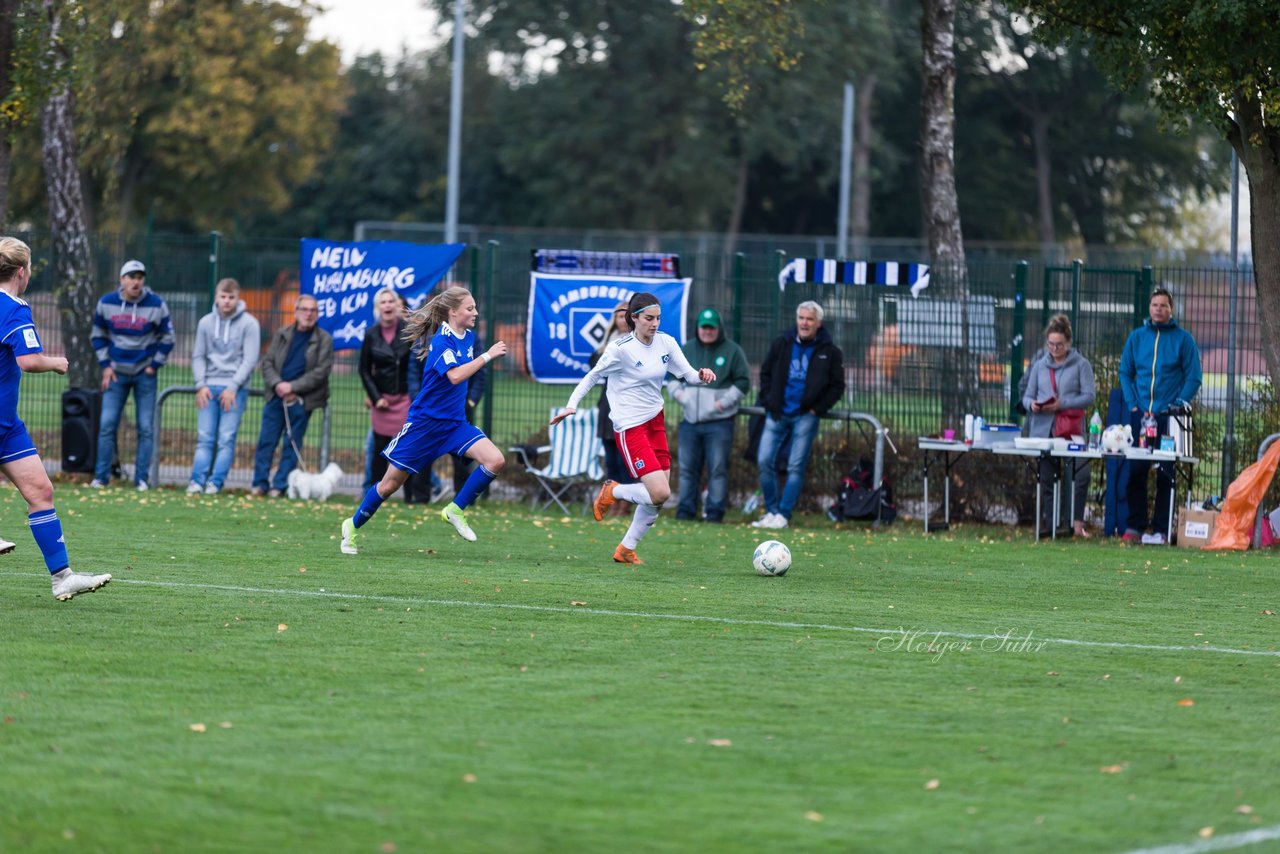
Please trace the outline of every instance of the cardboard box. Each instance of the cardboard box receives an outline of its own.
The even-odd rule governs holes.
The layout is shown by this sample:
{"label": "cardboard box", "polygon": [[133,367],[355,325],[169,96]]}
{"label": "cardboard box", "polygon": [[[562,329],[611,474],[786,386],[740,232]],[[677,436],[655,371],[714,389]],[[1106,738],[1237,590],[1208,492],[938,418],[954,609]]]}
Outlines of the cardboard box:
{"label": "cardboard box", "polygon": [[1183,507],[1178,509],[1176,543],[1178,547],[1200,548],[1208,544],[1213,534],[1219,511],[1194,510]]}

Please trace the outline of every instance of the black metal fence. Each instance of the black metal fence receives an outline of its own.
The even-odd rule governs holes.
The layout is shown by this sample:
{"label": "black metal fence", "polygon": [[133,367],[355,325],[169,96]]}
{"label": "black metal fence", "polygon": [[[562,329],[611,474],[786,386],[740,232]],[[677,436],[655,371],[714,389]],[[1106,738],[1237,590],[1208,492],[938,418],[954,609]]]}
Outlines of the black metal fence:
{"label": "black metal fence", "polygon": [[[1252,272],[1220,267],[1097,267],[1027,262],[988,253],[962,271],[934,271],[932,285],[916,300],[902,287],[778,283],[778,273],[791,256],[758,246],[730,255],[683,243],[672,245],[595,245],[595,249],[680,251],[682,272],[693,277],[689,322],[703,306],[720,310],[730,336],[743,345],[755,373],[771,342],[792,321],[796,305],[811,298],[825,306],[825,325],[845,354],[849,390],[839,408],[871,413],[886,425],[898,451],[886,460],[900,496],[919,493],[914,438],[958,426],[955,412],[944,415],[949,383],[966,383],[976,394],[976,409],[990,422],[1011,421],[1013,398],[1026,361],[1039,347],[1048,315],[1064,311],[1074,320],[1076,347],[1093,362],[1098,379],[1100,405],[1115,382],[1119,355],[1127,334],[1146,317],[1147,296],[1157,284],[1173,291],[1177,318],[1199,341],[1205,375],[1197,416],[1197,450],[1202,456],[1197,493],[1219,493],[1223,480],[1226,402],[1233,396],[1240,412],[1229,477],[1252,460],[1261,438],[1280,429],[1280,411],[1261,355]],[[298,241],[230,241],[209,237],[99,238],[94,244],[104,292],[114,287],[120,262],[136,256],[148,263],[148,283],[171,305],[177,341],[169,366],[160,372],[160,388],[191,384],[190,359],[197,322],[211,308],[213,284],[224,275],[239,279],[251,311],[261,322],[264,345],[272,331],[289,321],[298,286]],[[499,446],[544,442],[549,411],[566,400],[571,387],[538,385],[525,373],[525,340],[531,251],[546,247],[543,235],[509,237],[469,247],[449,277],[472,288],[481,311],[480,339],[507,341],[510,356],[492,365],[488,395],[481,408],[481,424]],[[369,420],[356,370],[355,351],[336,358],[329,415],[329,455],[348,472],[362,472]],[[842,472],[871,451],[874,436],[854,424],[833,421],[822,426],[810,470],[811,495],[829,495]],[[49,374],[25,378],[20,411],[48,462],[60,460],[62,378]],[[168,402],[157,447],[163,482],[185,482],[194,449],[195,407],[180,395]],[[32,241],[37,272],[27,296],[49,352],[62,352],[60,321],[48,279],[47,248],[38,236]],[[253,399],[242,423],[236,466],[249,467],[260,421],[261,400]],[[755,488],[755,466],[735,457],[732,488],[739,497]],[[121,459],[133,460],[132,413],[121,427]],[[308,465],[317,466],[322,442],[311,435],[303,458]],[[1232,287],[1238,292],[1233,331],[1230,314]],[[1233,390],[1227,373],[1232,354],[1236,378]],[[672,406],[667,417],[674,427],[680,414]],[[503,479],[520,483],[514,471]]]}

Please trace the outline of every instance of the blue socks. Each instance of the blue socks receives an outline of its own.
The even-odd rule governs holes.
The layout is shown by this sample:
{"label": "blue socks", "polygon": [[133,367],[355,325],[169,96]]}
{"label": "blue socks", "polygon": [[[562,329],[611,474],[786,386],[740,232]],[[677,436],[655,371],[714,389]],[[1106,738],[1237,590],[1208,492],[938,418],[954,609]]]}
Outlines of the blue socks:
{"label": "blue socks", "polygon": [[478,465],[469,475],[461,490],[456,495],[453,502],[460,510],[464,510],[474,501],[476,497],[496,479],[497,475],[482,465]]}
{"label": "blue socks", "polygon": [[376,484],[367,492],[353,517],[353,524],[357,529],[363,526],[378,511],[384,500],[377,490]]}
{"label": "blue socks", "polygon": [[38,546],[41,551],[48,569],[51,575],[69,567],[69,560],[65,544],[62,528],[55,509],[51,508],[47,510],[38,511],[29,515],[29,526]]}

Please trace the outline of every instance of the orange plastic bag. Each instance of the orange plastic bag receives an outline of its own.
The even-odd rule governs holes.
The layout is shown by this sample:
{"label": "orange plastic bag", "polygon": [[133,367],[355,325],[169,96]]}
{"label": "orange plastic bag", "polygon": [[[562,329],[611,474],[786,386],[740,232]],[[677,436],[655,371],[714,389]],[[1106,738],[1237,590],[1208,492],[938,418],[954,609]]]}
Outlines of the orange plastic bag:
{"label": "orange plastic bag", "polygon": [[1280,442],[1275,442],[1270,446],[1262,459],[1246,468],[1229,486],[1210,542],[1202,548],[1208,550],[1247,550],[1250,545],[1258,508],[1271,483],[1280,460]]}

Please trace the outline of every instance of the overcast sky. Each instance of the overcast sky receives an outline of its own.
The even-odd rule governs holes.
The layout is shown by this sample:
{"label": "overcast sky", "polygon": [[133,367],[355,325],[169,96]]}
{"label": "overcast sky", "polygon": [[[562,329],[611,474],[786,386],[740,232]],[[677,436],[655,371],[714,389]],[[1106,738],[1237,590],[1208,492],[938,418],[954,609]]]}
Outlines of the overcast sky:
{"label": "overcast sky", "polygon": [[433,14],[424,9],[420,0],[320,0],[327,11],[313,19],[311,32],[314,37],[327,39],[340,45],[344,64],[350,64],[355,56],[377,50],[388,56],[396,57],[406,45],[411,51],[429,46],[434,36]]}

